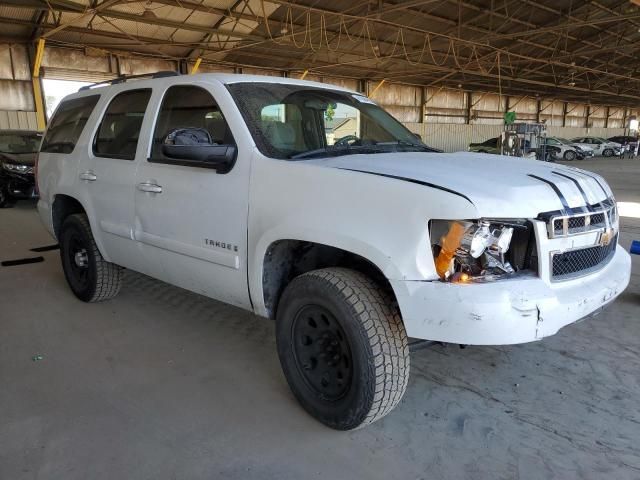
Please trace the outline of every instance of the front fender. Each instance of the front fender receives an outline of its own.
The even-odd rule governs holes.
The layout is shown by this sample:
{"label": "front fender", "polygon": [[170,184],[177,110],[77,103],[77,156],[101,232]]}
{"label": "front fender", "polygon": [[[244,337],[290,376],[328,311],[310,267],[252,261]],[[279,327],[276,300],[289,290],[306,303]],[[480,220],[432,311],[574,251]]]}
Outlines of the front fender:
{"label": "front fender", "polygon": [[425,280],[437,278],[430,246],[428,223],[431,218],[477,218],[477,209],[468,200],[448,192],[408,182],[309,163],[267,159],[257,154],[253,160],[251,178],[248,243],[249,258],[248,265],[249,288],[256,313],[265,315],[262,279],[265,254],[272,243],[279,240],[301,240],[334,247],[359,255],[373,264],[390,280]]}

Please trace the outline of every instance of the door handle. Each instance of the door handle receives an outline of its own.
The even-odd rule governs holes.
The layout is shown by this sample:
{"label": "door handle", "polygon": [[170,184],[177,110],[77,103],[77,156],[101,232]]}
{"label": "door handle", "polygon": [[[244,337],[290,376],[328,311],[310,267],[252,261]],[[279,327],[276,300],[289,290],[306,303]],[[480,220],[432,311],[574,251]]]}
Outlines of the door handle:
{"label": "door handle", "polygon": [[86,171],[82,173],[80,173],[79,177],[81,180],[90,181],[95,181],[97,180],[97,176],[91,171]]}
{"label": "door handle", "polygon": [[157,194],[162,193],[162,187],[156,184],[148,182],[145,182],[137,184],[137,189],[141,191],[151,193],[155,193]]}

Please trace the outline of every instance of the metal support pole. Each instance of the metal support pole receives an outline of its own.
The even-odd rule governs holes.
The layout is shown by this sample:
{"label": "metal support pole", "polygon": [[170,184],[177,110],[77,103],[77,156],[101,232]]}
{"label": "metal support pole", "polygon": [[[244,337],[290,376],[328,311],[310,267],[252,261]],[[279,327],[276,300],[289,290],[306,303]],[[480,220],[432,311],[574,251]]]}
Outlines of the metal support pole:
{"label": "metal support pole", "polygon": [[587,132],[588,134],[589,124],[589,119],[591,112],[591,110],[590,105],[587,105],[586,112],[585,124],[585,128],[587,128]]}
{"label": "metal support pole", "polygon": [[198,57],[196,60],[194,65],[190,73],[192,75],[197,73],[199,69],[202,59],[201,57]]}
{"label": "metal support pole", "polygon": [[386,79],[382,79],[376,86],[368,95],[369,98],[373,96],[380,87],[385,83]]}
{"label": "metal support pole", "polygon": [[32,74],[32,78],[34,102],[36,113],[37,126],[38,130],[43,131],[46,127],[46,121],[40,76],[40,72],[44,51],[45,44],[46,40],[42,38],[38,40]]}

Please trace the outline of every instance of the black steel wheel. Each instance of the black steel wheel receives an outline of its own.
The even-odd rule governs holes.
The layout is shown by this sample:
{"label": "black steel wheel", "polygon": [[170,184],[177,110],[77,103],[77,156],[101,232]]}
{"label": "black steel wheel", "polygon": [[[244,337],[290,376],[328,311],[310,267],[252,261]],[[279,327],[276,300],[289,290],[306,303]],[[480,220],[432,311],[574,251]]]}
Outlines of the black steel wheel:
{"label": "black steel wheel", "polygon": [[343,268],[327,268],[306,273],[292,280],[285,290],[278,304],[276,324],[276,337],[279,356],[286,379],[293,393],[305,410],[321,422],[334,429],[349,430],[361,427],[382,418],[398,404],[406,388],[409,372],[409,351],[406,333],[399,313],[388,293],[363,274]]}
{"label": "black steel wheel", "polygon": [[347,337],[342,327],[335,317],[327,308],[317,305],[306,305],[295,316],[292,323],[291,337],[293,341],[293,352],[299,373],[312,391],[320,398],[330,401],[334,401],[343,397],[348,391],[351,385],[353,360]]}
{"label": "black steel wheel", "polygon": [[63,223],[59,239],[61,260],[64,273],[67,281],[74,294],[81,300],[87,302],[94,302],[109,299],[118,293],[121,283],[121,267],[104,260],[96,244],[86,215],[80,214],[76,214],[68,216]]}

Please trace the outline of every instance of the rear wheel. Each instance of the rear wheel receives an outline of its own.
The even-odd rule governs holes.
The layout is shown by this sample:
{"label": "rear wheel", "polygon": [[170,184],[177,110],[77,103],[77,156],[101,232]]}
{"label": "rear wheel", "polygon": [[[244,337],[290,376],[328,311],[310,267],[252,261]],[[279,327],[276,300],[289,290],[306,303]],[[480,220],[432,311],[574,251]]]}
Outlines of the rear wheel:
{"label": "rear wheel", "polygon": [[603,156],[608,157],[609,157],[613,156],[614,152],[613,149],[608,148],[603,151]]}
{"label": "rear wheel", "polygon": [[80,300],[87,302],[95,302],[109,299],[115,296],[120,290],[122,273],[122,268],[104,260],[94,240],[88,218],[83,214],[76,214],[68,216],[63,223],[60,236],[60,255],[65,276],[72,291]]}
{"label": "rear wheel", "polygon": [[575,160],[576,158],[576,154],[575,152],[571,150],[567,150],[564,154],[564,160],[571,161]]}
{"label": "rear wheel", "polygon": [[358,272],[341,268],[329,268],[310,272],[297,277],[287,286],[278,306],[276,333],[278,352],[284,373],[292,391],[305,410],[321,422],[334,429],[349,430],[369,424],[386,415],[398,404],[406,388],[409,372],[409,353],[406,333],[398,311],[387,294],[367,277]]}

